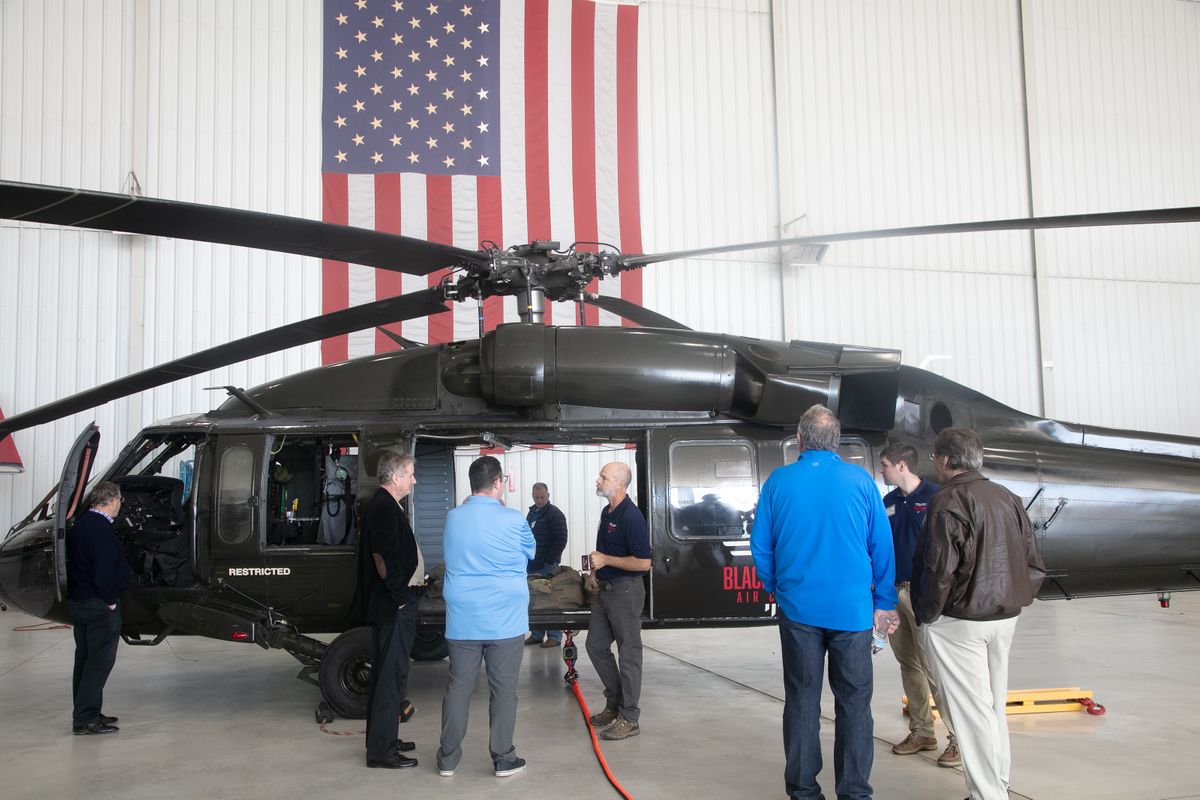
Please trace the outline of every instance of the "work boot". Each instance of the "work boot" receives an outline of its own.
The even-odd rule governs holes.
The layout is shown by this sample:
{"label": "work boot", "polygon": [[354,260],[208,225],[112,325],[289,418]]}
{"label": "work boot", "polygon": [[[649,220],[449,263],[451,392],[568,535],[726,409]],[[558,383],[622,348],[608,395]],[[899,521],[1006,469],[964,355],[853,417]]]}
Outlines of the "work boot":
{"label": "work boot", "polygon": [[910,755],[922,751],[929,751],[937,749],[937,742],[935,738],[921,736],[915,732],[910,732],[906,739],[892,747],[892,753],[899,755]]}
{"label": "work boot", "polygon": [[956,743],[951,741],[937,760],[938,767],[957,767],[961,765],[961,758]]}
{"label": "work boot", "polygon": [[615,723],[600,733],[600,738],[607,740],[619,740],[639,735],[640,731],[638,723],[628,721],[628,720],[619,715]]}
{"label": "work boot", "polygon": [[619,716],[618,710],[614,708],[605,708],[604,711],[591,715],[589,722],[595,727],[605,727],[615,722]]}

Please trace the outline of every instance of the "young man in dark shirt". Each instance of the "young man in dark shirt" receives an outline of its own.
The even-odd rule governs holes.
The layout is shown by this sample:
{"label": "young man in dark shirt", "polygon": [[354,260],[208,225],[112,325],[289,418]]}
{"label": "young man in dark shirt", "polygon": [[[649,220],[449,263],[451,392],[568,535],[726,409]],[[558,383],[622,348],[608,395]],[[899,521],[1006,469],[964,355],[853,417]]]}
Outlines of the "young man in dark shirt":
{"label": "young man in dark shirt", "polygon": [[[880,455],[881,474],[885,483],[895,487],[883,500],[891,527],[895,554],[895,578],[898,597],[899,627],[891,636],[892,650],[900,666],[902,685],[908,700],[910,734],[906,739],[893,746],[892,752],[901,756],[937,749],[932,709],[928,700],[932,694],[941,708],[936,683],[930,678],[913,611],[910,592],[915,548],[932,498],[940,488],[938,484],[923,480],[917,473],[919,457],[915,447],[901,443],[894,443],[885,448]],[[940,767],[955,767],[961,764],[956,742],[948,720],[943,716],[949,735],[948,745],[936,762]]]}

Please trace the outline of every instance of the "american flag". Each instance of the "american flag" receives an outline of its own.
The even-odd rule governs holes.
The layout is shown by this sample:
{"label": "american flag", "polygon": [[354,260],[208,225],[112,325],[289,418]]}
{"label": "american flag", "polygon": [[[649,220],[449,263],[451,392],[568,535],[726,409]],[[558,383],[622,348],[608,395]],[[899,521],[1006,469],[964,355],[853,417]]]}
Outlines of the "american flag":
{"label": "american flag", "polygon": [[[324,5],[323,220],[377,229],[475,250],[488,241],[502,248],[535,240],[611,243],[627,253],[642,253],[638,183],[637,106],[638,7],[577,0],[424,0],[326,0]],[[437,285],[446,272],[415,276],[325,260],[322,283],[324,312]],[[452,313],[387,326],[396,334],[421,342],[437,343],[478,336],[478,304],[468,301],[455,304]],[[323,341],[322,363],[394,349],[398,345],[378,331],[368,330]],[[641,275],[636,269],[589,289],[641,303]],[[515,298],[489,298],[482,304],[485,328],[517,319]],[[548,303],[548,323],[576,324],[574,303]],[[587,324],[621,324],[619,318],[589,306]]]}

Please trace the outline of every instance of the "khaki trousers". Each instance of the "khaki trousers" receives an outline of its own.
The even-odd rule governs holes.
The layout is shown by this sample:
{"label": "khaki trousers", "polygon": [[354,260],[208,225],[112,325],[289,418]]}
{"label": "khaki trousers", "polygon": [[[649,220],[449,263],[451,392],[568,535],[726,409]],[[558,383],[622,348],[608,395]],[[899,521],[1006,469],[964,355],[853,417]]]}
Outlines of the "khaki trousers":
{"label": "khaki trousers", "polygon": [[[945,709],[936,682],[931,675],[918,631],[910,595],[910,587],[906,584],[898,584],[897,589],[898,596],[897,609],[900,618],[899,627],[889,638],[895,658],[899,664],[903,689],[908,698],[909,724],[910,731],[922,737],[935,738],[934,719],[929,700],[931,693],[939,709]],[[943,710],[942,719],[946,725],[951,743],[955,741],[954,732],[949,719]]]}
{"label": "khaki trousers", "polygon": [[993,621],[972,621],[943,616],[934,622],[920,627],[932,673],[939,683],[945,703],[942,717],[953,720],[970,800],[1007,800],[1011,758],[1006,712],[1009,653],[1017,621],[1017,617]]}

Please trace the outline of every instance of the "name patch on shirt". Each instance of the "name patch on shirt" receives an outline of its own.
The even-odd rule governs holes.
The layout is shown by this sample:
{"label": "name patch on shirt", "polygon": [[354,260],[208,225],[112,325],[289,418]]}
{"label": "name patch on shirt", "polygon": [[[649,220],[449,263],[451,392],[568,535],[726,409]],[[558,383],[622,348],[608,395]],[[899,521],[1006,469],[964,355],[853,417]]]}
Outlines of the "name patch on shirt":
{"label": "name patch on shirt", "polygon": [[895,505],[886,507],[886,513],[888,517],[894,517],[896,510]]}

